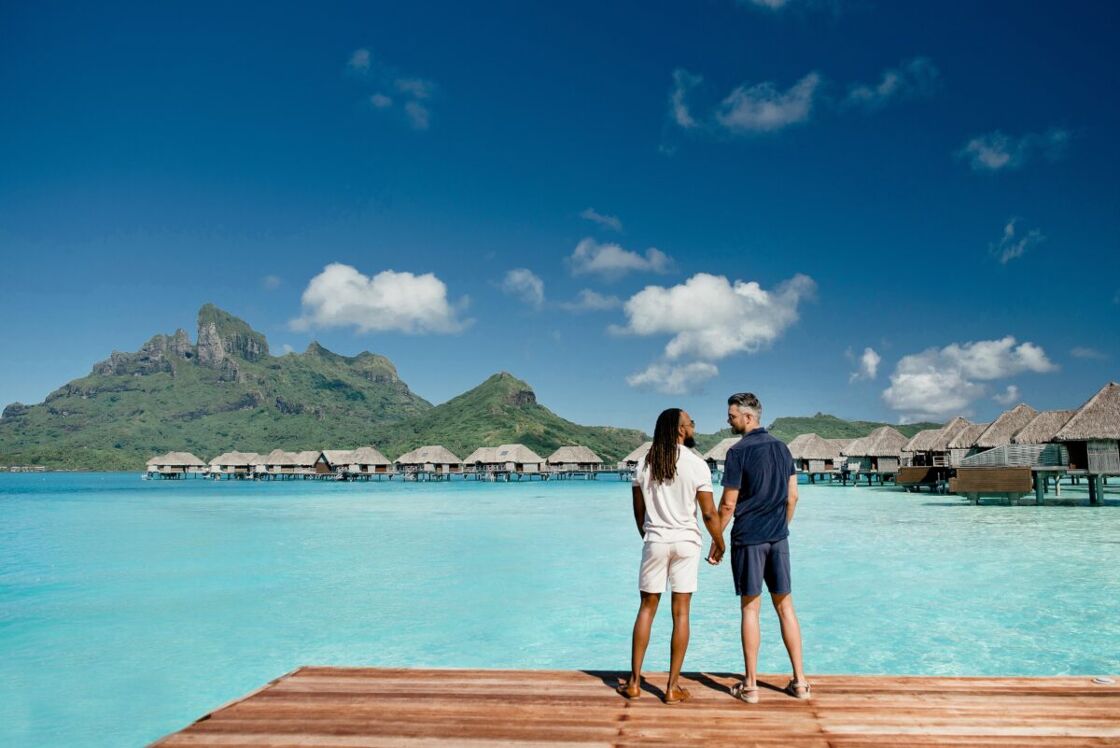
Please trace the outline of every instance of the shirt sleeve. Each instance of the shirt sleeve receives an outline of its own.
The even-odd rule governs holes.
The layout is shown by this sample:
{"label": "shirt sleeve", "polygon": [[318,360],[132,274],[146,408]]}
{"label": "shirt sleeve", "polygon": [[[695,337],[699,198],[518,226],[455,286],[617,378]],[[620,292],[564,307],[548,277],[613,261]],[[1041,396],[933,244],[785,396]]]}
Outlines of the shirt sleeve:
{"label": "shirt sleeve", "polygon": [[725,463],[725,467],[721,484],[723,487],[739,489],[741,485],[742,474],[741,450],[732,449],[727,452]]}
{"label": "shirt sleeve", "polygon": [[632,486],[636,486],[640,487],[642,484],[642,472],[644,468],[644,463],[640,462],[638,467],[635,470],[632,481]]}
{"label": "shirt sleeve", "polygon": [[796,475],[797,471],[796,469],[796,465],[788,448],[786,445],[783,450],[785,459],[789,465],[789,475],[791,476]]}
{"label": "shirt sleeve", "polygon": [[702,491],[711,492],[713,491],[711,476],[711,470],[706,461],[697,461],[695,464],[695,470],[697,486],[696,491],[698,492]]}

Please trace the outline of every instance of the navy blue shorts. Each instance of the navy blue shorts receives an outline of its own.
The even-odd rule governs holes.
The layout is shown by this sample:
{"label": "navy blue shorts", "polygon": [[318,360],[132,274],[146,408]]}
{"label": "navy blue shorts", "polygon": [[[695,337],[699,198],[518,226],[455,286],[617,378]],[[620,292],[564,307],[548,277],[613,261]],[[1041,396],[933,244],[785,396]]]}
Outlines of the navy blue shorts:
{"label": "navy blue shorts", "polygon": [[756,596],[761,594],[763,580],[771,595],[791,594],[791,576],[788,537],[776,542],[748,545],[731,545],[731,564],[736,594],[740,596]]}

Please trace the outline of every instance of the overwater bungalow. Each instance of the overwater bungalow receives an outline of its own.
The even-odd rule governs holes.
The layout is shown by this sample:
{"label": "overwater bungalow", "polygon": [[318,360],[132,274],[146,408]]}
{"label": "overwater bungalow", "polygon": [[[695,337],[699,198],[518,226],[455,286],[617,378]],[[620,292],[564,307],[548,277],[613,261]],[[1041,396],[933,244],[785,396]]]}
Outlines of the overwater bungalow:
{"label": "overwater bungalow", "polygon": [[1025,404],[1019,404],[1014,408],[1003,413],[992,422],[977,438],[974,446],[981,451],[1010,444],[1012,436],[1021,429],[1037,415],[1038,411]]}
{"label": "overwater bungalow", "polygon": [[[858,439],[847,447],[844,451],[849,470],[855,472],[885,475],[892,475],[897,472],[901,462],[902,449],[909,439],[891,426],[883,426],[871,432],[868,436]],[[857,466],[853,470],[853,464]]]}
{"label": "overwater bungalow", "polygon": [[701,456],[708,464],[710,469],[714,472],[722,473],[725,466],[726,456],[728,451],[732,446],[740,441],[742,437],[737,435],[732,437],[725,438],[721,440],[714,446]]}
{"label": "overwater bungalow", "polygon": [[253,463],[261,456],[256,453],[232,451],[222,454],[212,459],[209,464],[209,475],[216,479],[240,479],[251,478],[253,473]]}
{"label": "overwater bungalow", "polygon": [[634,471],[644,459],[652,446],[652,441],[646,441],[621,460],[618,465],[619,471]]}
{"label": "overwater bungalow", "polygon": [[1012,436],[1011,443],[1023,445],[1039,445],[1053,442],[1056,434],[1074,414],[1076,410],[1052,410],[1050,411],[1041,411],[1022,428]]}
{"label": "overwater bungalow", "polygon": [[205,462],[189,452],[170,452],[166,454],[151,458],[146,465],[146,473],[148,477],[158,477],[168,479],[179,479],[188,477],[201,476],[207,466]]}
{"label": "overwater bungalow", "polygon": [[595,472],[602,467],[603,461],[596,453],[586,446],[564,446],[559,448],[547,458],[546,462],[549,469],[556,472]]}
{"label": "overwater bungalow", "polygon": [[261,456],[252,462],[253,474],[258,477],[276,478],[280,477],[289,478],[299,475],[300,458],[299,454],[285,451],[280,449],[276,449],[265,455]]}
{"label": "overwater bungalow", "polygon": [[420,447],[400,455],[394,463],[397,472],[406,476],[414,476],[424,475],[441,477],[463,473],[463,461],[449,450],[441,445],[430,445]]}
{"label": "overwater bungalow", "polygon": [[324,450],[320,453],[314,464],[314,473],[319,474],[335,473],[346,477],[355,477],[375,475],[387,475],[393,472],[393,464],[378,450],[370,445],[352,450]]}
{"label": "overwater bungalow", "polygon": [[496,473],[513,474],[540,474],[544,472],[545,460],[523,444],[506,444],[495,447],[479,447],[464,460],[465,470],[475,474],[492,474]]}
{"label": "overwater bungalow", "polygon": [[1099,476],[1120,475],[1120,384],[1112,381],[1103,387],[1069,418],[1053,437],[1055,441],[1064,443],[1068,451],[1070,469],[1085,469],[1090,476],[1090,497],[1093,501],[1099,490],[1097,485]]}
{"label": "overwater bungalow", "polygon": [[991,424],[986,422],[977,424],[970,424],[961,429],[956,436],[949,440],[947,445],[949,456],[949,467],[959,467],[963,459],[977,452],[976,442],[979,437]]}
{"label": "overwater bungalow", "polygon": [[838,445],[813,433],[800,435],[790,442],[789,448],[797,470],[809,474],[811,478],[819,474],[829,473],[837,467],[841,458],[841,450]]}

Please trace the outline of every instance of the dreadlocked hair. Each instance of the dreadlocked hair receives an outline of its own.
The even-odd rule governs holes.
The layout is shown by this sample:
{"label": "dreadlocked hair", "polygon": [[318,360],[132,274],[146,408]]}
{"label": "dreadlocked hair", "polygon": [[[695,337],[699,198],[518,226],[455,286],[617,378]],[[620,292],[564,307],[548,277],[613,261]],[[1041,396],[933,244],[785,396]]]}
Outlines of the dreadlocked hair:
{"label": "dreadlocked hair", "polygon": [[681,411],[679,408],[670,408],[663,411],[659,416],[656,423],[651,447],[646,457],[646,462],[649,467],[652,480],[656,483],[668,483],[674,479],[676,472],[676,464],[678,456],[678,446],[677,442]]}

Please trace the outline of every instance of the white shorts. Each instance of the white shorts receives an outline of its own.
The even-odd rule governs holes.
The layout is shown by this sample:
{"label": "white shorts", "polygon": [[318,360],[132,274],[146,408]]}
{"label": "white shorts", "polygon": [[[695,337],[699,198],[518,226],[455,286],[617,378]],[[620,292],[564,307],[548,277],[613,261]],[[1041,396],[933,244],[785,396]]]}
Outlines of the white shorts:
{"label": "white shorts", "polygon": [[694,593],[697,589],[698,572],[701,548],[694,543],[688,542],[644,542],[639,580],[639,588],[641,592],[664,593],[667,581],[674,593]]}

